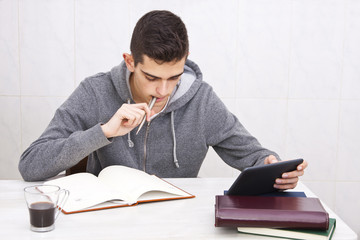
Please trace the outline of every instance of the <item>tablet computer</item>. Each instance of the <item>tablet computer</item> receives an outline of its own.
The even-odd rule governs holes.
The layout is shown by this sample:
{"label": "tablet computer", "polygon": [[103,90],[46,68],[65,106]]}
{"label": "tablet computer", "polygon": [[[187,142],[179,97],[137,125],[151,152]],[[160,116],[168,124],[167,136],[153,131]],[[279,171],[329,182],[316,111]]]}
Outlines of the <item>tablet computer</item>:
{"label": "tablet computer", "polygon": [[293,160],[281,161],[276,163],[268,164],[261,166],[249,167],[243,170],[227,192],[226,195],[256,195],[277,191],[279,190],[273,187],[276,179],[281,177],[283,173],[292,171],[296,170],[297,166],[303,162],[303,159],[297,159]]}

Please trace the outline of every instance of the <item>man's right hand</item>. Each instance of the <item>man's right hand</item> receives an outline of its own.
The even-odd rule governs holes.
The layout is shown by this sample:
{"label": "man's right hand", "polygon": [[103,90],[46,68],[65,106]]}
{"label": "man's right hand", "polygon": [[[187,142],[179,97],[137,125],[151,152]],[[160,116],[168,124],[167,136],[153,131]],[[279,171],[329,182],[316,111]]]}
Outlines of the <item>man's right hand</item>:
{"label": "man's right hand", "polygon": [[140,103],[138,104],[123,104],[106,124],[101,125],[102,130],[107,138],[117,137],[118,136],[122,136],[126,134],[132,130],[141,123],[141,122],[145,113],[146,115],[146,120],[150,122],[150,118],[155,112],[151,111],[146,103]]}

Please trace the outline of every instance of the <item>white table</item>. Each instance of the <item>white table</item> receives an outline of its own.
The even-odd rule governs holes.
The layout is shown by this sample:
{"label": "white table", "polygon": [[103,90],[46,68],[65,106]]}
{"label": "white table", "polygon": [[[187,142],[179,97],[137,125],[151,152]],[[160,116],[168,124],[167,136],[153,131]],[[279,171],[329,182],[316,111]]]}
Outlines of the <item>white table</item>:
{"label": "white table", "polygon": [[[0,240],[14,239],[18,240],[35,239],[59,239],[63,240],[80,239],[90,240],[95,239],[211,239],[276,239],[237,233],[236,228],[214,228],[214,211],[215,195],[222,195],[224,189],[228,189],[234,179],[230,178],[193,178],[189,179],[165,179],[175,185],[195,195],[197,198],[141,204],[137,206],[66,215],[61,214],[57,220],[55,230],[45,233],[36,233],[29,230],[29,217],[23,193],[23,187],[35,184],[16,180],[0,180]],[[334,212],[324,205],[329,214],[337,220],[337,225],[333,240],[356,240],[357,236]],[[300,191],[305,191],[308,197],[316,197],[307,187],[300,183],[295,190]]]}

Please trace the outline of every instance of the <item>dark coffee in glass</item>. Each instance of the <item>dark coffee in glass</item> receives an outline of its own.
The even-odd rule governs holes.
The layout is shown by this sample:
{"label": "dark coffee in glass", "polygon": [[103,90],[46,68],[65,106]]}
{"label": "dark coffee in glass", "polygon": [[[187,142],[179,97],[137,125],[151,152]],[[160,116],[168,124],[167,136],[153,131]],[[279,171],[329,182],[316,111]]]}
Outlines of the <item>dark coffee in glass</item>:
{"label": "dark coffee in glass", "polygon": [[54,224],[55,220],[55,207],[53,203],[49,202],[36,202],[31,204],[29,208],[30,218],[30,222],[32,226],[40,228],[44,227],[48,227]]}

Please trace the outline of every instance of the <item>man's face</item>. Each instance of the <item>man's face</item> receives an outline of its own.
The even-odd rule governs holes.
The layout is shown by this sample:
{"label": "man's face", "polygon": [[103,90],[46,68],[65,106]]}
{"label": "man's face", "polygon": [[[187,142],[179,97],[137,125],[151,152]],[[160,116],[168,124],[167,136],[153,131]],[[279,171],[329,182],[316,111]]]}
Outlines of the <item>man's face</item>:
{"label": "man's face", "polygon": [[157,100],[154,106],[154,109],[156,112],[162,108],[166,103],[168,99],[175,87],[179,81],[184,71],[184,67],[186,59],[185,57],[179,61],[166,62],[159,64],[155,61],[144,55],[143,59],[143,63],[138,63],[137,66],[132,69],[133,74],[130,79],[130,85],[134,100],[138,103],[143,102],[149,103],[152,98],[156,96]]}

